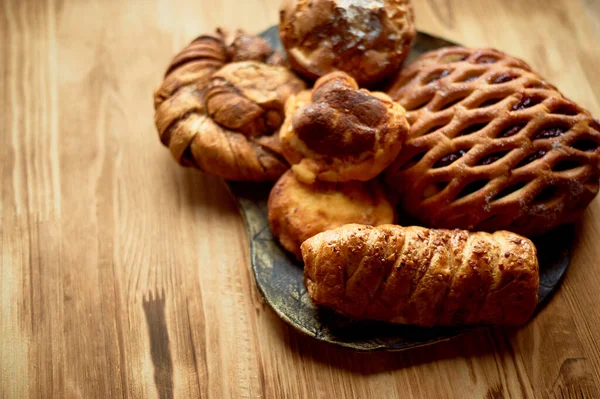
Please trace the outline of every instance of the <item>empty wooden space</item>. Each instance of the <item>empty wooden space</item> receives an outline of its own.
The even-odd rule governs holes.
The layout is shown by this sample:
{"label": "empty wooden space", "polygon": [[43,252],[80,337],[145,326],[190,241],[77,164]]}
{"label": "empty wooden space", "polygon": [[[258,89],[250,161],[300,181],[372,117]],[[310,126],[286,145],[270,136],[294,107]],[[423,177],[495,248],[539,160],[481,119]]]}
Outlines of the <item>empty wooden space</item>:
{"label": "empty wooden space", "polygon": [[[280,321],[261,300],[249,269],[248,241],[234,199],[220,179],[177,166],[159,142],[153,122],[152,91],[158,86],[171,56],[194,37],[222,25],[257,32],[278,22],[278,0],[0,0],[0,397],[115,398],[265,397],[270,398],[412,397],[445,398],[600,397],[600,200],[595,200],[578,227],[576,252],[562,287],[533,321],[519,329],[496,328],[476,332],[449,342],[400,353],[356,353],[320,343],[300,335]],[[600,116],[600,9],[596,0],[415,0],[418,28],[470,46],[492,46],[524,58],[571,98]]]}

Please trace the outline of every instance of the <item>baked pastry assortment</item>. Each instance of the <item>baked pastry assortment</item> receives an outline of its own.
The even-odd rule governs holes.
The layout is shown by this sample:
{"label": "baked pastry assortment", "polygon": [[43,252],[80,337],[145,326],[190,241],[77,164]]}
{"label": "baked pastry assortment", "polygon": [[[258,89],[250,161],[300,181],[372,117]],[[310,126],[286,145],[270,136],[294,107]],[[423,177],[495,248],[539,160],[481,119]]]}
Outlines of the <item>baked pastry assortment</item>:
{"label": "baked pastry assortment", "polygon": [[311,92],[305,91],[290,97],[286,105],[286,119],[280,131],[280,137],[283,155],[291,165],[298,179],[309,184],[317,180],[329,182],[342,182],[354,180],[365,181],[373,179],[389,166],[397,156],[407,136],[409,126],[406,120],[404,109],[385,94],[359,89],[355,80],[344,72],[333,72],[319,79]]}
{"label": "baked pastry assortment", "polygon": [[[305,284],[313,301],[350,317],[424,326],[491,324],[520,324],[527,321],[536,307],[539,275],[535,244],[518,234],[533,236],[577,219],[600,189],[600,122],[531,70],[524,61],[495,50],[449,47],[427,53],[400,71],[416,33],[410,0],[284,0],[281,8],[280,35],[288,57],[272,49],[263,39],[240,31],[229,33],[219,29],[213,34],[200,36],[173,58],[160,88],[154,93],[155,119],[160,139],[179,163],[231,180],[276,181],[268,200],[268,220],[273,234],[286,250],[305,262]],[[394,226],[396,202],[400,210],[418,218],[424,227]],[[386,93],[365,89],[384,80],[388,83]],[[309,88],[294,72],[317,82]]]}
{"label": "baked pastry assortment", "polygon": [[365,182],[326,183],[318,182],[311,185],[300,182],[294,176],[293,171],[288,171],[280,178],[271,191],[268,201],[268,219],[273,235],[278,238],[283,247],[301,260],[300,245],[307,239],[318,233],[351,223],[358,223],[377,226],[378,225],[394,223],[395,219],[394,207],[388,199],[381,183],[376,180]]}
{"label": "baked pastry assortment", "polygon": [[387,93],[406,108],[411,127],[409,138],[401,154],[386,173],[387,186],[399,197],[403,209],[423,222],[426,226],[491,231],[505,229],[529,236],[541,234],[559,225],[575,221],[598,192],[600,175],[600,124],[585,110],[565,97],[553,86],[534,73],[525,62],[495,50],[456,48],[442,49],[425,54],[401,72]]}
{"label": "baked pastry assortment", "polygon": [[361,225],[348,225],[313,236],[301,245],[305,267],[305,282],[312,301],[353,318],[374,319],[395,323],[419,325],[428,327],[435,326],[486,324],[522,324],[530,318],[536,306],[539,281],[538,266],[535,245],[527,239],[506,231],[498,231],[492,234],[479,232],[475,233],[459,230],[443,230],[387,225],[375,228]]}
{"label": "baked pastry assortment", "polygon": [[185,166],[193,166],[205,172],[218,175],[230,180],[262,181],[275,180],[289,167],[279,152],[279,141],[276,133],[284,119],[284,106],[288,96],[305,88],[305,84],[284,66],[284,56],[274,51],[263,39],[238,31],[230,35],[221,29],[214,34],[201,36],[175,56],[166,73],[163,83],[154,95],[155,121],[162,143],[169,148],[177,161]]}
{"label": "baked pastry assortment", "polygon": [[347,72],[362,86],[370,86],[397,72],[407,56],[416,34],[412,4],[408,0],[284,0],[280,10],[280,35],[293,68],[306,77],[312,80],[337,70]]}

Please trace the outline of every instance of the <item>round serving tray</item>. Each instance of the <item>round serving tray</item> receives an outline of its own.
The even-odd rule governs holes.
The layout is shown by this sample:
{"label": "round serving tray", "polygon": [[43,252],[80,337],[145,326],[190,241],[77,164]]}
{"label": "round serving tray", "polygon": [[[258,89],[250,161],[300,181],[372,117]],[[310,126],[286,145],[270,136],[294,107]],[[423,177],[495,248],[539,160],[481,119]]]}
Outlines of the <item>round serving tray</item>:
{"label": "round serving tray", "polygon": [[[310,300],[303,281],[303,265],[281,247],[271,233],[267,218],[267,200],[272,184],[230,183],[229,187],[236,198],[244,218],[250,242],[251,265],[257,286],[265,301],[284,321],[302,333],[323,341],[361,351],[382,350],[401,350],[430,344],[455,337],[465,332],[468,328],[428,328],[351,320],[326,309],[316,307]],[[574,227],[568,224],[534,240],[538,251],[540,274],[539,301],[536,313],[542,307],[559,284],[569,264],[574,236]],[[428,51],[456,44],[443,39],[419,32],[407,62]],[[261,34],[273,47],[282,49],[277,26],[273,26]]]}

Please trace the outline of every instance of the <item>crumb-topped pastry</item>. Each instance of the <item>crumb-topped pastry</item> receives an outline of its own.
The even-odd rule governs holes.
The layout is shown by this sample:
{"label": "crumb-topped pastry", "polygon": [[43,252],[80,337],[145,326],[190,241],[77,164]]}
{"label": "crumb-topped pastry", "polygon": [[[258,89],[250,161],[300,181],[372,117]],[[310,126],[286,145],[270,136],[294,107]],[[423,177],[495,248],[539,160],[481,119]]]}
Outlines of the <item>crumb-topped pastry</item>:
{"label": "crumb-topped pastry", "polygon": [[355,78],[360,86],[367,86],[379,81],[398,71],[408,54],[415,34],[413,10],[410,0],[284,0],[280,12],[280,36],[288,55],[292,67],[306,77],[314,79],[336,70],[345,71]]}
{"label": "crumb-topped pastry", "polygon": [[405,211],[430,226],[491,231],[505,229],[528,235],[541,234],[558,225],[575,221],[598,192],[600,175],[600,123],[585,110],[562,95],[557,89],[531,70],[525,62],[495,50],[452,47],[431,52],[422,56],[400,73],[387,93],[406,108],[411,131],[402,152],[386,174],[386,181],[390,189],[398,195]]}
{"label": "crumb-topped pastry", "polygon": [[306,183],[311,183],[316,180],[332,182],[356,180],[365,181],[373,179],[387,167],[397,156],[407,135],[409,127],[405,117],[404,109],[385,94],[359,89],[354,79],[342,72],[334,72],[319,79],[311,93],[306,91],[290,97],[286,104],[286,119],[280,130],[280,136],[283,154],[290,164],[297,178]]}
{"label": "crumb-topped pastry", "polygon": [[162,143],[169,148],[177,161],[184,166],[193,166],[207,173],[215,174],[230,180],[245,180],[254,181],[275,180],[289,167],[281,155],[277,132],[284,119],[284,104],[290,95],[304,89],[305,84],[286,68],[282,66],[283,56],[272,49],[263,39],[238,31],[232,36],[218,29],[216,34],[201,36],[176,55],[167,71],[162,86],[154,93],[155,121]]}
{"label": "crumb-topped pastry", "polygon": [[539,277],[536,248],[530,240],[508,231],[498,231],[492,234],[480,232],[472,233],[462,230],[441,230],[391,225],[372,227],[353,224],[318,234],[304,242],[301,247],[305,264],[304,273],[308,293],[314,302],[351,317],[430,327],[435,326],[487,324],[523,324],[530,318],[537,304]]}
{"label": "crumb-topped pastry", "polygon": [[317,183],[310,185],[299,182],[290,170],[280,178],[271,191],[268,202],[268,217],[270,226],[274,236],[278,238],[283,247],[301,259],[300,245],[307,239],[318,233],[350,223],[359,223],[367,225],[377,225],[393,223],[395,216],[394,207],[389,201],[379,181],[361,182],[356,181],[343,183]]}

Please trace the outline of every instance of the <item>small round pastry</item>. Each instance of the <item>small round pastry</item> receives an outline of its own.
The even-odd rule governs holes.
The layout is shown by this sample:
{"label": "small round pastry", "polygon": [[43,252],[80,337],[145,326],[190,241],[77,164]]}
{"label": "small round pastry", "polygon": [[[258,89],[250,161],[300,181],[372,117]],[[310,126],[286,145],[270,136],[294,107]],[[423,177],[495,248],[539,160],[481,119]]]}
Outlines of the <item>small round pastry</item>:
{"label": "small round pastry", "polygon": [[299,182],[290,170],[280,178],[271,191],[268,202],[268,218],[273,235],[278,238],[283,247],[300,259],[301,255],[300,247],[303,242],[314,235],[324,231],[351,223],[360,223],[374,226],[393,223],[395,218],[394,207],[389,201],[380,183],[375,180],[368,182],[326,183],[318,183],[310,185]]}
{"label": "small round pastry", "polygon": [[391,192],[398,195],[403,209],[426,225],[431,227],[494,231],[507,230],[528,236],[540,235],[559,225],[575,221],[599,191],[600,171],[600,123],[589,112],[563,96],[557,89],[531,70],[525,62],[496,50],[449,47],[424,54],[401,72],[390,87],[389,94],[405,108],[411,125],[410,136],[397,160],[386,171],[386,182]]}
{"label": "small round pastry", "polygon": [[391,75],[399,70],[408,54],[412,43],[416,35],[412,5],[409,0],[284,0],[280,10],[280,35],[292,67],[307,78],[314,79],[336,70],[345,71],[355,78],[361,86],[369,86]]}
{"label": "small round pastry", "polygon": [[275,180],[289,167],[281,155],[277,132],[284,119],[284,106],[288,96],[305,88],[305,84],[283,65],[283,55],[274,51],[263,39],[239,31],[234,35],[229,35],[218,29],[216,34],[200,36],[175,57],[167,71],[164,82],[154,95],[155,121],[162,143],[169,148],[177,161],[184,166],[193,166],[205,172],[217,175],[229,180],[258,181]]}
{"label": "small round pastry", "polygon": [[289,98],[286,104],[286,119],[280,130],[280,137],[283,154],[291,166],[298,179],[309,184],[317,180],[331,182],[341,182],[353,180],[366,181],[373,179],[394,161],[406,139],[409,128],[404,109],[385,94],[359,89],[353,78],[342,72],[334,72],[318,79],[312,92],[305,91]]}

